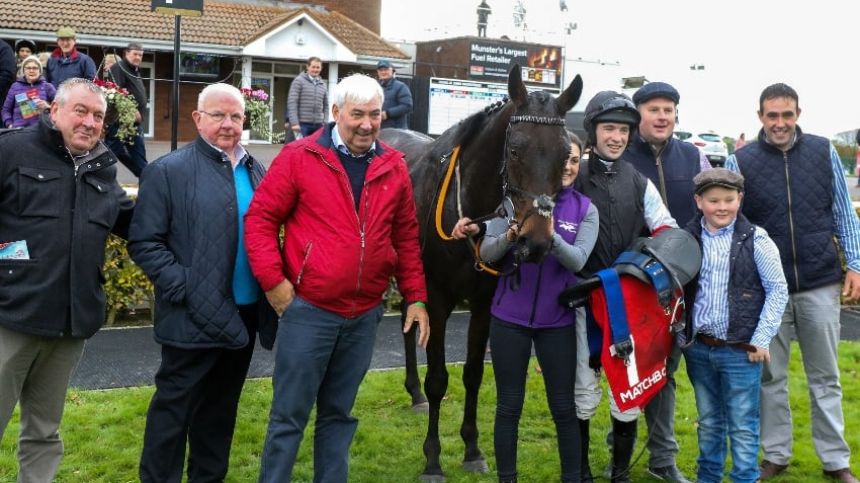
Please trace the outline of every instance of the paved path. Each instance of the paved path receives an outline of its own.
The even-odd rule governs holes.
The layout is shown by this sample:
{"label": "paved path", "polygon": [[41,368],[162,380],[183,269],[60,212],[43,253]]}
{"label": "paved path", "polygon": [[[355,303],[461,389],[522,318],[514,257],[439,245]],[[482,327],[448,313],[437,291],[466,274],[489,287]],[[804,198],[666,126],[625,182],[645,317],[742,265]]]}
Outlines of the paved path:
{"label": "paved path", "polygon": [[[115,329],[102,330],[88,342],[82,359],[72,379],[71,385],[78,388],[99,389],[146,385],[152,385],[160,360],[160,346],[153,341],[151,327]],[[399,316],[385,316],[378,330],[371,367],[375,369],[396,368],[403,366],[404,357],[403,340],[400,331]],[[467,335],[468,313],[454,313],[448,321],[446,339],[446,354],[448,362],[463,362],[465,358],[465,344]],[[257,345],[248,375],[254,378],[271,376],[274,368],[274,357],[272,352],[263,349]],[[856,310],[848,309],[842,311],[842,340],[860,340],[860,307]],[[420,365],[426,362],[423,349],[419,350],[418,358]]]}

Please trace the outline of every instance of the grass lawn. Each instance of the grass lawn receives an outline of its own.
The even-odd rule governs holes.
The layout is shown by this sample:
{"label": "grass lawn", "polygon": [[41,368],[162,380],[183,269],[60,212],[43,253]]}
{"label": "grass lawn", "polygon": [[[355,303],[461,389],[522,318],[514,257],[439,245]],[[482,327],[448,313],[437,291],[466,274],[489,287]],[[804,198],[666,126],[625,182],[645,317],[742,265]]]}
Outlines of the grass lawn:
{"label": "grass lawn", "polygon": [[[154,388],[142,387],[105,391],[69,391],[62,431],[66,452],[56,482],[100,482],[117,483],[137,481],[137,467],[147,406]],[[352,449],[350,482],[415,482],[423,467],[422,445],[426,427],[426,415],[412,413],[408,408],[408,398],[402,387],[402,370],[369,373],[359,393],[355,414],[361,421]],[[468,474],[459,467],[464,447],[458,433],[464,396],[461,382],[462,368],[456,365],[450,366],[450,388],[442,407],[443,467],[450,482],[495,482],[492,431],[495,393],[491,367],[488,363],[480,396],[479,420],[480,444],[487,457],[491,470],[487,475]],[[521,424],[519,454],[520,482],[558,482],[559,473],[553,425],[547,408],[540,374],[531,370],[526,405]],[[227,482],[256,482],[271,396],[271,380],[248,380],[242,398]],[[790,388],[795,425],[795,455],[788,472],[776,482],[799,482],[822,481],[821,468],[811,444],[808,395],[795,344],[791,369],[792,379]],[[860,343],[842,342],[840,348],[847,439],[854,455],[860,450],[860,385],[857,374],[860,367]],[[676,430],[681,449],[678,459],[679,467],[690,477],[695,476],[696,444],[696,412],[692,390],[683,365],[676,376],[678,383]],[[15,482],[16,466],[15,453],[18,419],[17,412],[0,444],[0,482]],[[591,466],[599,472],[608,463],[608,452],[602,443],[609,419],[605,403],[592,424]],[[312,429],[309,428],[294,475],[294,482],[312,482]],[[633,470],[632,481],[651,481],[646,473],[647,457],[646,453]],[[647,432],[640,429],[640,444]],[[860,468],[855,457],[855,473]]]}

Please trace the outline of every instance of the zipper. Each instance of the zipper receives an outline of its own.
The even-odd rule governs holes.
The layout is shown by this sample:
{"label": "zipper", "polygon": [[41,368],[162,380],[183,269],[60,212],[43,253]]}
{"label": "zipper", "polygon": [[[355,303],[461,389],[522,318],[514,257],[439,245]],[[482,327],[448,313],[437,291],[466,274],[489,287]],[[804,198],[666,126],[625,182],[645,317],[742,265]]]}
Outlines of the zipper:
{"label": "zipper", "polygon": [[785,174],[786,178],[786,187],[788,207],[788,216],[792,254],[792,266],[795,277],[795,287],[796,291],[800,291],[799,282],[799,272],[797,264],[797,254],[795,238],[795,232],[793,220],[792,205],[792,201],[790,187],[790,180],[788,160],[788,156],[787,152],[783,152]]}
{"label": "zipper", "polygon": [[538,300],[538,296],[540,292],[540,287],[542,279],[543,262],[541,262],[538,267],[539,271],[538,272],[537,281],[535,289],[533,301],[532,308],[529,320],[529,326],[533,326],[535,317]]}
{"label": "zipper", "polygon": [[356,212],[356,216],[359,223],[360,245],[359,262],[358,273],[355,296],[353,300],[353,318],[355,315],[356,305],[358,297],[361,290],[361,283],[363,272],[366,243],[366,231],[365,233],[367,215],[369,208],[369,203],[367,189],[367,182],[365,181],[362,190],[362,195],[364,198],[365,220],[363,223],[357,211]]}
{"label": "zipper", "polygon": [[308,241],[304,249],[304,256],[302,264],[296,279],[296,287],[298,287],[301,283],[304,271],[306,267],[313,245],[313,241]]}

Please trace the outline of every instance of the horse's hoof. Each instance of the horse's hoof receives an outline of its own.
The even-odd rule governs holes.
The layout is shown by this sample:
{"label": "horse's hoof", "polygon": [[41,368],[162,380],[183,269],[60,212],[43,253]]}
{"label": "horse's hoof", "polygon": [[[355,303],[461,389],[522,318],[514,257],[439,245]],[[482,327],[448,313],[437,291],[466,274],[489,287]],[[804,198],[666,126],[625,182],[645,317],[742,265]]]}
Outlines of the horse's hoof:
{"label": "horse's hoof", "polygon": [[422,403],[417,403],[412,405],[411,408],[414,413],[429,413],[429,402],[424,402]]}
{"label": "horse's hoof", "polygon": [[444,475],[440,474],[423,474],[419,476],[419,481],[426,483],[445,483],[446,479]]}
{"label": "horse's hoof", "polygon": [[468,461],[463,461],[462,467],[466,472],[480,473],[484,474],[489,473],[489,468],[487,463],[485,459],[481,458],[476,460]]}

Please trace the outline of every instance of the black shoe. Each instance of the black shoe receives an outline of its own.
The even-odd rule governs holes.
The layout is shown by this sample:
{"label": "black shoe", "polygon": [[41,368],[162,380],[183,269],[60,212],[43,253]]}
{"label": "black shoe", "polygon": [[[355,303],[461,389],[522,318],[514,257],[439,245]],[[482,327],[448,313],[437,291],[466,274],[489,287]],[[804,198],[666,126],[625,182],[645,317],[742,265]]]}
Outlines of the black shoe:
{"label": "black shoe", "polygon": [[680,471],[675,464],[662,467],[649,467],[648,473],[655,478],[661,481],[665,481],[675,483],[691,483]]}

